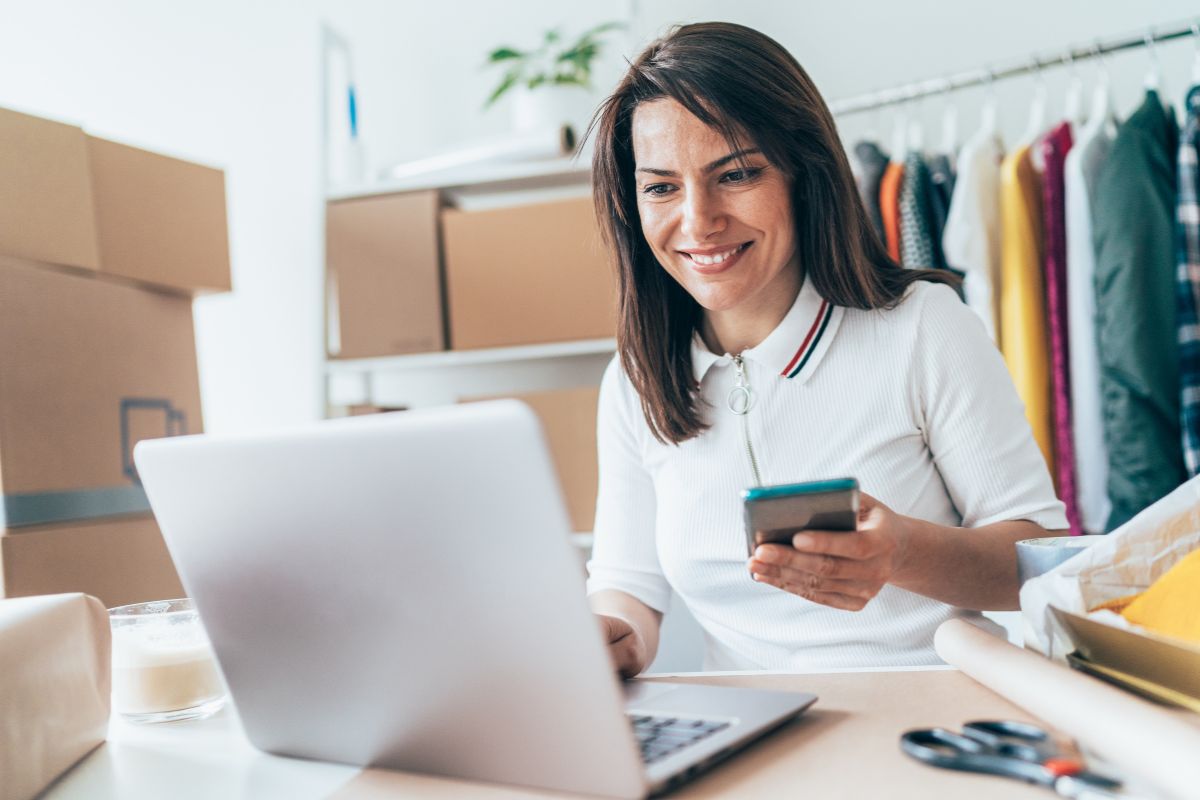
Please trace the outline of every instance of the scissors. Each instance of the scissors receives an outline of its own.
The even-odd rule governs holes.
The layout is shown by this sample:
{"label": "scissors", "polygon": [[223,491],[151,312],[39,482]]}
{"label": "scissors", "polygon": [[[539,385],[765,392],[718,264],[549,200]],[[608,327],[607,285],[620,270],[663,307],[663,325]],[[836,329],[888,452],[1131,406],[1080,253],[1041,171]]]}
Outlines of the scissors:
{"label": "scissors", "polygon": [[1119,782],[1087,770],[1080,760],[1060,755],[1046,731],[1033,724],[1010,721],[976,721],[965,723],[961,734],[943,728],[917,729],[905,732],[899,740],[902,751],[917,760],[936,767],[1004,776],[1051,788],[1063,797],[1097,796],[1118,797]]}

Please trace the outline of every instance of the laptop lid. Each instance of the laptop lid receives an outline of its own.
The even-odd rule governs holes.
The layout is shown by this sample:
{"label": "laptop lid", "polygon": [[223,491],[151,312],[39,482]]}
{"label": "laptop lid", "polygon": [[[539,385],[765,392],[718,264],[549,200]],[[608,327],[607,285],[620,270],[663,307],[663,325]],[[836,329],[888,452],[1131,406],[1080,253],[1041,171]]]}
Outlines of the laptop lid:
{"label": "laptop lid", "polygon": [[300,431],[235,437],[197,436],[143,441],[135,451],[137,467],[184,585],[197,603],[250,740],[262,750],[287,755],[622,797],[639,797],[647,790],[640,758],[622,711],[621,690],[583,593],[581,564],[568,538],[568,522],[537,420],[529,409],[513,400],[322,422]]}

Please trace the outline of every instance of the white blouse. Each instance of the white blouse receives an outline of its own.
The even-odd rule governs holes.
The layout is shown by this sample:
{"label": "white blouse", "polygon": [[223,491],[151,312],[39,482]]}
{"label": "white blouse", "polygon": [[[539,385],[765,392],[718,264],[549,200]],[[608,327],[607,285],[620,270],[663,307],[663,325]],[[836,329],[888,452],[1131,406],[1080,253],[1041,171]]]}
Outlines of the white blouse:
{"label": "white blouse", "polygon": [[[1066,519],[1002,358],[978,319],[948,287],[919,281],[895,309],[863,311],[829,305],[806,280],[789,314],[761,344],[742,353],[756,401],[748,414],[749,433],[765,485],[855,476],[863,489],[898,513],[965,530],[1004,520],[1030,520],[1048,529],[1066,528]],[[674,589],[706,632],[705,669],[801,670],[936,664],[931,635],[942,620],[973,613],[888,585],[860,612],[839,611],[753,581],[749,574],[740,492],[755,483],[741,423],[725,404],[736,379],[732,358],[710,353],[696,335],[691,353],[711,429],[677,446],[660,444],[650,433],[635,390],[615,358],[602,380],[598,419],[599,487],[588,593],[616,588],[663,612]]]}

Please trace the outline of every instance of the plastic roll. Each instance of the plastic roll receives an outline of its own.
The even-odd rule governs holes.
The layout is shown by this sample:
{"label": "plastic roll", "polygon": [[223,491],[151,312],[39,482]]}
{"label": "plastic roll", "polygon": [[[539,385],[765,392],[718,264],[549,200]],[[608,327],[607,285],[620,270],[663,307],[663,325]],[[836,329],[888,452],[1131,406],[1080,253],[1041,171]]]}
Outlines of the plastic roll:
{"label": "plastic roll", "polygon": [[571,155],[574,151],[576,143],[575,133],[569,124],[557,127],[525,132],[500,139],[482,142],[424,158],[396,165],[385,171],[382,176],[387,179],[398,179],[411,178],[483,164],[517,162],[557,158]]}
{"label": "plastic roll", "polygon": [[1065,735],[1075,739],[1129,776],[1169,798],[1197,798],[1200,786],[1200,720],[1193,715],[1160,707],[992,636],[963,620],[953,619],[941,624],[935,635],[935,649],[942,659]]}

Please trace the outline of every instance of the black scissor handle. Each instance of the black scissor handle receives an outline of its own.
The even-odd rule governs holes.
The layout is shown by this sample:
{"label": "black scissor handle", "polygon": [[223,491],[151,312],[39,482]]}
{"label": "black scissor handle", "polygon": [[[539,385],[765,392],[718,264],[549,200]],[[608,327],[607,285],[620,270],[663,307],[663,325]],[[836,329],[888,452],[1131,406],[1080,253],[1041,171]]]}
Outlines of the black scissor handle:
{"label": "black scissor handle", "polygon": [[1038,762],[998,753],[990,746],[976,739],[949,731],[943,728],[909,730],[900,737],[901,750],[918,761],[942,768],[1005,776],[1044,786],[1053,787],[1057,777]]}
{"label": "black scissor handle", "polygon": [[1029,723],[1010,721],[981,720],[963,724],[963,735],[994,749],[998,753],[1032,761],[1043,761],[1057,754],[1057,750],[1044,729]]}

